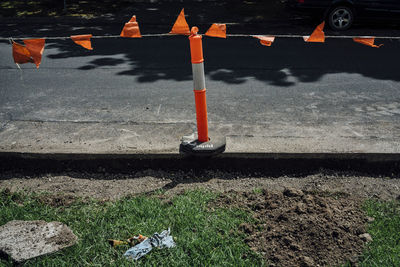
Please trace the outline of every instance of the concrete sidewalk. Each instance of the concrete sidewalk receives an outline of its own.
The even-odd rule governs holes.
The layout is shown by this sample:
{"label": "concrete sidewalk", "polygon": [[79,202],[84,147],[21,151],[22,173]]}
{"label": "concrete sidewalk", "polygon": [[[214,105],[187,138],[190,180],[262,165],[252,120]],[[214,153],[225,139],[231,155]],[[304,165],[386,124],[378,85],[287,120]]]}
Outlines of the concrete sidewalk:
{"label": "concrete sidewalk", "polygon": [[[0,133],[0,152],[51,154],[110,154],[114,155],[135,154],[139,155],[152,154],[179,154],[180,137],[195,132],[195,125],[190,123],[120,123],[44,122],[12,121],[2,126]],[[400,154],[400,126],[375,123],[367,126],[335,125],[330,126],[274,125],[246,125],[210,124],[210,137],[217,135],[226,136],[227,140],[226,154],[277,154],[311,154],[329,154],[333,155],[348,154]]]}

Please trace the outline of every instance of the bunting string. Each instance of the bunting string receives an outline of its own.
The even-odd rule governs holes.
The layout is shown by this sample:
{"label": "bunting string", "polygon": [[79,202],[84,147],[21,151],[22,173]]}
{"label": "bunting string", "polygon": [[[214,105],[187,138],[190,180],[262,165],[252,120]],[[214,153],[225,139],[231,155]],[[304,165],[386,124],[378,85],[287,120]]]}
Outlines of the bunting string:
{"label": "bunting string", "polygon": [[[191,35],[189,26],[185,18],[184,9],[182,9],[169,33],[147,34],[142,35],[140,31],[138,22],[134,14],[124,26],[120,35],[106,35],[94,36],[91,34],[64,36],[33,38],[35,37],[22,37],[18,38],[8,37],[9,38],[0,37],[0,40],[8,40],[12,46],[12,54],[16,65],[26,63],[34,63],[39,69],[45,44],[45,40],[65,40],[70,39],[78,45],[89,50],[93,50],[91,42],[91,39],[122,38],[132,38],[157,37],[183,35]],[[245,37],[258,38],[262,46],[271,46],[276,38],[301,38],[306,42],[311,42],[324,43],[326,38],[337,39],[351,39],[355,42],[371,47],[378,48],[385,44],[375,44],[375,39],[400,39],[400,37],[390,36],[339,36],[325,36],[324,27],[326,22],[322,21],[309,36],[290,34],[258,35],[242,34],[226,34],[226,24],[217,23],[213,23],[206,33],[201,35],[220,38],[234,37]],[[24,44],[15,42],[14,40],[22,40]]]}
{"label": "bunting string", "polygon": [[[254,36],[273,36],[277,38],[302,38],[307,35],[298,35],[276,34],[226,34],[226,37],[250,37],[254,38]],[[364,38],[387,39],[400,40],[400,36],[359,36],[361,35],[353,36],[346,36],[326,35],[325,38],[328,39],[345,39]],[[40,38],[36,36],[37,37],[0,37],[0,40],[6,41],[13,40],[22,40]],[[179,34],[162,33],[160,34],[142,34],[142,37],[158,37],[169,36],[171,37],[176,36]],[[97,36],[93,35],[92,39],[115,38],[124,38],[119,35],[99,35]],[[70,36],[55,36],[51,37],[39,37],[43,39],[54,40],[65,40],[70,39]],[[204,36],[206,34],[198,34]]]}

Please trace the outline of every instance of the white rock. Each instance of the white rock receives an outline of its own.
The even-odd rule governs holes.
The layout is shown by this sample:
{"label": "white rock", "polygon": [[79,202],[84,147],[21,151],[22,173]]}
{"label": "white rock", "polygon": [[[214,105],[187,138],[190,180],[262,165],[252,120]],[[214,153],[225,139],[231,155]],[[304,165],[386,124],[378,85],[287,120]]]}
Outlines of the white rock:
{"label": "white rock", "polygon": [[10,256],[15,262],[21,262],[42,255],[52,253],[73,245],[77,242],[77,238],[73,233],[66,225],[59,222],[31,221],[23,221],[15,220],[9,222],[2,226],[0,226],[0,251]]}
{"label": "white rock", "polygon": [[358,236],[365,242],[369,242],[373,241],[373,240],[370,234],[369,233],[365,233]]}

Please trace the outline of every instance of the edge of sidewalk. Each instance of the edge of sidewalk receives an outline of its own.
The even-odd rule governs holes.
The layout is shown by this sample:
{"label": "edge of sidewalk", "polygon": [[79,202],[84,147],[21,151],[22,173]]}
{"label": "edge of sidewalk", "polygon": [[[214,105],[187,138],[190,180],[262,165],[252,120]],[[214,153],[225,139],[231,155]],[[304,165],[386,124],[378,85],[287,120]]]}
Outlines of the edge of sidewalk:
{"label": "edge of sidewalk", "polygon": [[178,154],[94,154],[30,153],[0,152],[0,172],[7,176],[11,173],[28,177],[37,174],[58,173],[62,175],[66,173],[102,173],[106,175],[112,173],[125,173],[133,175],[150,170],[165,172],[183,172],[192,175],[208,175],[209,171],[217,171],[234,173],[251,177],[269,176],[276,177],[287,175],[295,177],[301,177],[305,175],[323,172],[330,172],[346,174],[354,174],[381,177],[398,177],[400,173],[400,154],[393,154],[337,153],[241,153],[225,153],[212,157],[188,157]]}
{"label": "edge of sidewalk", "polygon": [[400,161],[400,153],[290,153],[278,152],[274,153],[246,152],[225,152],[217,155],[207,156],[191,156],[178,153],[72,153],[36,153],[26,152],[4,151],[0,151],[0,159],[9,158],[18,159],[41,160],[77,161],[82,160],[161,160],[165,159],[169,160],[200,159],[244,159],[249,160],[253,159],[276,160],[355,160],[362,160],[372,162]]}
{"label": "edge of sidewalk", "polygon": [[[110,123],[46,122],[24,121],[9,121],[0,128],[0,158],[11,157],[24,159],[52,159],[56,160],[95,159],[180,159],[184,157],[178,153],[181,137],[193,134],[196,130],[194,123],[185,122],[157,123],[142,123],[116,122]],[[223,123],[209,123],[210,136],[225,136],[227,144],[225,153],[218,155],[217,158],[226,159],[238,158],[257,159],[355,159],[378,161],[387,161],[400,160],[400,143],[398,133],[398,127],[394,124],[382,124],[377,122],[373,124],[363,125],[338,124],[334,125],[293,125],[289,123],[277,125],[273,124],[251,125]]]}
{"label": "edge of sidewalk", "polygon": [[373,132],[366,126],[353,126],[352,130],[362,133],[363,137],[355,136],[346,128],[326,126],[254,125],[210,124],[210,136],[221,135],[227,137],[227,152],[211,157],[190,157],[179,154],[180,138],[191,133],[196,129],[193,123],[89,123],[12,121],[3,126],[0,131],[0,172],[20,173],[28,176],[32,173],[92,172],[97,173],[134,173],[150,169],[171,171],[198,172],[202,173],[213,170],[272,176],[277,176],[289,174],[297,176],[302,174],[319,172],[323,169],[328,170],[363,173],[393,177],[400,174],[400,146],[398,140],[396,126],[375,125]]}

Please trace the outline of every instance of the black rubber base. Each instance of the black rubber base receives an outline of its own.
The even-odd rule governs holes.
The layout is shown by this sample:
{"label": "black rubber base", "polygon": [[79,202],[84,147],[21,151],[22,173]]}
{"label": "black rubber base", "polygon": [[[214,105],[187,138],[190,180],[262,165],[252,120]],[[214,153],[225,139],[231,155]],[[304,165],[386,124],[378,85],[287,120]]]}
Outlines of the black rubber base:
{"label": "black rubber base", "polygon": [[180,146],[179,150],[181,154],[199,156],[210,156],[219,154],[224,152],[226,147],[226,137],[213,137],[207,142],[201,142],[193,136],[183,137]]}

